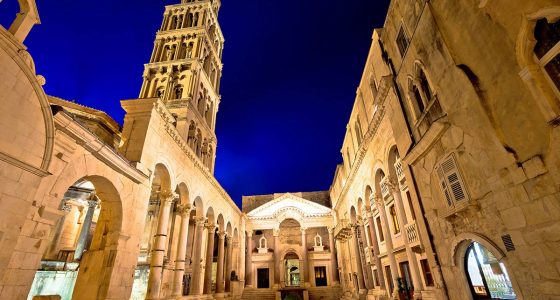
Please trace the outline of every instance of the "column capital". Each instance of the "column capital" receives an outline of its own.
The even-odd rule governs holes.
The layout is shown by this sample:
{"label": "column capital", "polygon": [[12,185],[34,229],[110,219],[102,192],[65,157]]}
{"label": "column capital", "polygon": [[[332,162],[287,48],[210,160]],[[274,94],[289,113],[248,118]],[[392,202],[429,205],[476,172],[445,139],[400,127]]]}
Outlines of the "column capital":
{"label": "column capital", "polygon": [[247,237],[249,237],[249,238],[253,236],[253,232],[254,231],[251,230],[247,231]]}
{"label": "column capital", "polygon": [[208,224],[204,227],[206,227],[207,230],[208,228],[208,232],[212,234],[216,234],[215,233],[216,226],[212,224]]}
{"label": "column capital", "polygon": [[309,229],[305,227],[301,227],[300,230],[303,236],[304,235],[305,235],[307,230]]}
{"label": "column capital", "polygon": [[386,178],[387,178],[385,183],[390,192],[394,194],[395,193],[399,193],[400,191],[398,181],[392,176],[387,175]]}
{"label": "column capital", "polygon": [[190,204],[183,204],[179,205],[177,210],[182,216],[187,215],[189,214],[192,208]]}
{"label": "column capital", "polygon": [[99,202],[96,198],[95,196],[92,197],[95,199],[87,200],[88,208],[96,208],[96,206],[97,206]]}
{"label": "column capital", "polygon": [[170,191],[164,190],[162,191],[161,191],[159,195],[162,202],[162,204],[163,204],[167,205],[172,203],[178,196],[174,193]]}
{"label": "column capital", "polygon": [[205,225],[205,221],[206,221],[205,217],[195,217],[194,220],[195,221],[197,226],[201,226],[201,227]]}
{"label": "column capital", "polygon": [[334,227],[327,227],[328,233],[330,234],[334,234]]}
{"label": "column capital", "polygon": [[218,233],[217,233],[219,237],[220,240],[224,240],[227,234],[225,231],[218,231]]}
{"label": "column capital", "polygon": [[385,204],[382,196],[381,195],[378,195],[374,196],[374,202],[378,209],[384,208]]}
{"label": "column capital", "polygon": [[280,229],[278,228],[273,228],[273,235],[274,237],[278,237],[280,232]]}

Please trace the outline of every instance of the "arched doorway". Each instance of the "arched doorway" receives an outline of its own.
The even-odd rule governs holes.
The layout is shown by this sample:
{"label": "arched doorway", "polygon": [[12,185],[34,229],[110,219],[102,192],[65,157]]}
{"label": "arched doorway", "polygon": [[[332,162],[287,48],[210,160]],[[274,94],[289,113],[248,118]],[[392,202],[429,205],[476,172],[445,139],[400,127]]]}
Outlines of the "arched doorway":
{"label": "arched doorway", "polygon": [[285,277],[286,287],[295,287],[300,286],[301,276],[300,267],[300,263],[299,258],[297,254],[293,252],[290,252],[285,255],[284,259],[285,273],[286,279]]}
{"label": "arched doorway", "polygon": [[118,239],[121,228],[122,216],[122,208],[118,192],[108,179],[98,176],[88,176],[79,180],[67,189],[59,205],[61,216],[50,237],[50,243],[42,257],[41,265],[35,276],[34,281],[28,296],[30,298],[36,295],[60,295],[62,300],[74,298],[77,293],[81,295],[80,299],[100,299],[105,298],[108,291],[114,266],[102,262],[110,258],[115,259],[118,248]]}
{"label": "arched doorway", "polygon": [[472,294],[474,299],[518,299],[513,289],[512,283],[507,272],[505,265],[499,261],[491,252],[482,245],[476,242],[472,242],[467,248],[465,256],[465,269]]}

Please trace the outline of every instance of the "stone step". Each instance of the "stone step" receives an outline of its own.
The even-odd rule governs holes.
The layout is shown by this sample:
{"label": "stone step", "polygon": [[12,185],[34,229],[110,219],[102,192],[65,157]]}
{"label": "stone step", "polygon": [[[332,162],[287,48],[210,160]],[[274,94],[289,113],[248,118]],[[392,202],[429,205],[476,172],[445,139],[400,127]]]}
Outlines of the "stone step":
{"label": "stone step", "polygon": [[269,289],[247,289],[247,288],[243,291],[242,298],[240,299],[247,300],[275,300],[275,290]]}

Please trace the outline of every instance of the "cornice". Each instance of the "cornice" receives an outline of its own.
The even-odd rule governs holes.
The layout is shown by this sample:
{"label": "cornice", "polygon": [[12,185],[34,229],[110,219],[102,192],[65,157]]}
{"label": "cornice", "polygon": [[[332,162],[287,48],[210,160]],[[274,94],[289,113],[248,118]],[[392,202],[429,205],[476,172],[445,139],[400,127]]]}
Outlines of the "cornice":
{"label": "cornice", "polygon": [[356,176],[369,147],[379,128],[385,115],[385,103],[389,90],[394,88],[392,81],[393,76],[388,75],[383,77],[380,86],[378,93],[378,108],[368,125],[368,130],[364,136],[362,143],[359,148],[353,165],[349,175],[332,210],[336,210],[338,205],[348,192]]}
{"label": "cornice", "polygon": [[177,129],[172,124],[173,117],[162,101],[158,98],[154,98],[149,100],[151,100],[153,108],[165,122],[164,128],[169,135],[183,152],[191,161],[193,164],[204,176],[223,198],[229,201],[230,206],[234,208],[239,214],[242,214],[240,210],[231,198],[211,173],[209,169],[204,165],[202,163],[198,157],[183,139]]}
{"label": "cornice", "polygon": [[114,149],[103,142],[95,135],[72,118],[70,114],[64,111],[61,111],[54,116],[55,127],[62,132],[63,132],[73,138],[84,148],[113,169],[129,178],[139,184],[150,177],[132,165],[132,163],[122,156]]}
{"label": "cornice", "polygon": [[[314,202],[294,195],[290,193],[285,193],[285,194],[261,206],[256,208],[248,213],[247,214],[248,218],[253,220],[260,219],[273,219],[283,212],[288,211],[294,211],[306,218],[311,217],[316,217],[331,216],[332,209]],[[276,211],[271,215],[267,216],[256,217],[252,216],[258,214],[267,209],[287,199],[293,200],[298,202],[315,208],[319,210],[326,210],[327,212],[320,214],[310,214],[296,207],[292,206],[285,207],[280,209]]]}

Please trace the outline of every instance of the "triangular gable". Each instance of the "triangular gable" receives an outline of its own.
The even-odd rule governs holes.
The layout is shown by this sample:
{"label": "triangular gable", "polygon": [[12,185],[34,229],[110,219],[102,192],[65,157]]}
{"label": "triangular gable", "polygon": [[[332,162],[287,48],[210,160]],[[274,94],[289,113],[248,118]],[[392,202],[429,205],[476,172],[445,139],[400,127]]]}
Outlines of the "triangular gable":
{"label": "triangular gable", "polygon": [[248,213],[247,216],[251,218],[262,218],[273,217],[280,211],[286,210],[286,208],[291,208],[301,212],[306,216],[319,216],[328,215],[331,213],[331,209],[327,207],[311,201],[302,198],[289,193],[287,193],[279,197],[256,208]]}

